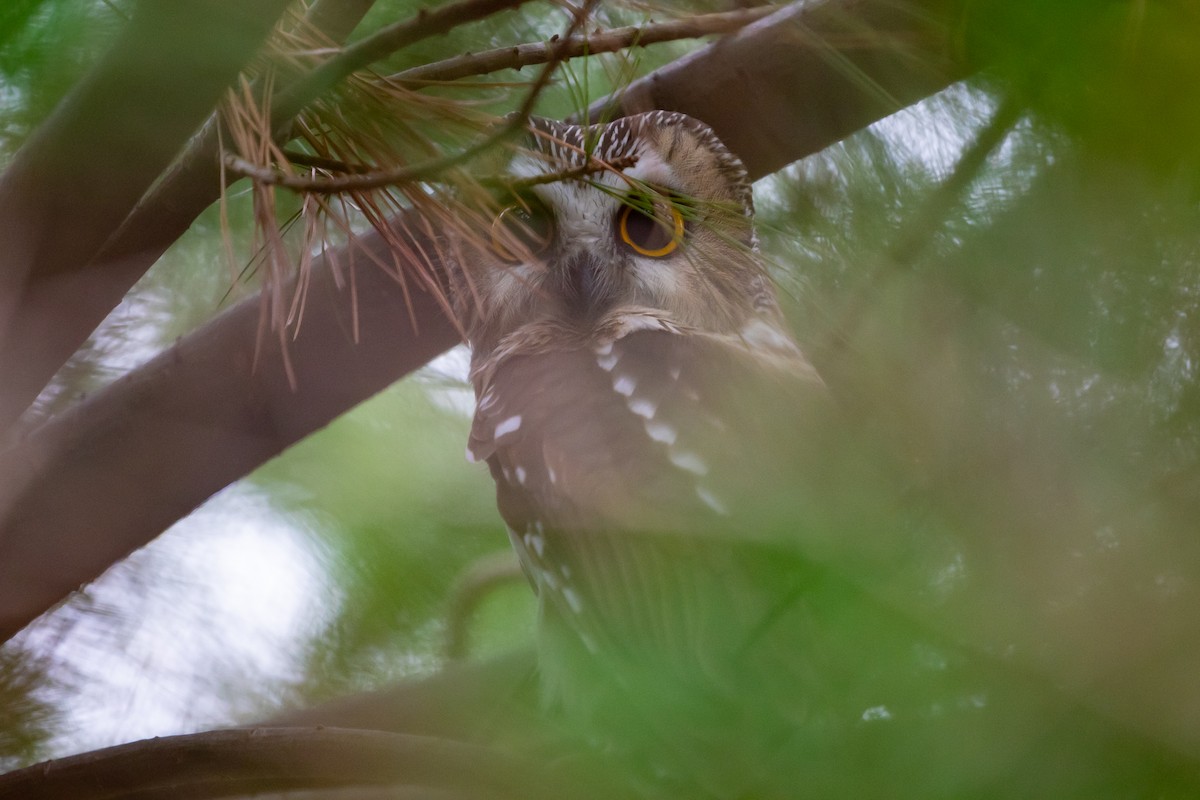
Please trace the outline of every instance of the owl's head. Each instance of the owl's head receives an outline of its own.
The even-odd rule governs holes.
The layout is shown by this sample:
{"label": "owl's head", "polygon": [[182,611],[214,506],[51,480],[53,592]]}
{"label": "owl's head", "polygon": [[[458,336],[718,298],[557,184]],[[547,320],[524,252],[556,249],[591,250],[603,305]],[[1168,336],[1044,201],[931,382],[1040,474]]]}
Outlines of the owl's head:
{"label": "owl's head", "polygon": [[716,333],[736,333],[755,317],[775,318],[778,313],[773,291],[757,253],[750,186],[742,164],[703,123],[681,114],[655,111],[586,127],[539,119],[532,120],[530,140],[507,167],[515,188],[497,201],[489,230],[468,246],[463,258],[469,308],[462,308],[473,345],[488,349],[506,334],[529,322],[553,321],[586,333],[601,319],[623,309],[651,309],[681,325]]}

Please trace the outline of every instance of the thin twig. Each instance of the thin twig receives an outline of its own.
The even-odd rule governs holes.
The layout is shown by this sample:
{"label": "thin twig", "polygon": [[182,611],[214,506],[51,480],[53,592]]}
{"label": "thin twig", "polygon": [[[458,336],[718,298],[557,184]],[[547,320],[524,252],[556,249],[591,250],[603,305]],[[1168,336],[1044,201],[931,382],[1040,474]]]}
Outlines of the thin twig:
{"label": "thin twig", "polygon": [[451,592],[450,608],[446,616],[446,633],[444,643],[444,655],[451,660],[458,660],[466,655],[469,624],[474,613],[488,595],[501,586],[523,580],[525,574],[511,552],[494,553],[475,562],[456,580]]}
{"label": "thin twig", "polygon": [[388,26],[348,47],[291,85],[277,100],[277,121],[289,120],[310,103],[352,73],[417,42],[445,33],[458,26],[490,17],[497,13],[519,7],[530,0],[461,0],[430,11],[423,9],[410,19]]}
{"label": "thin twig", "polygon": [[375,189],[423,180],[471,160],[481,153],[489,150],[524,128],[536,103],[562,59],[557,54],[584,23],[597,0],[589,0],[573,20],[565,34],[549,44],[553,52],[550,59],[531,86],[519,110],[509,116],[494,132],[457,153],[433,158],[410,165],[403,165],[366,174],[326,178],[311,178],[258,166],[236,156],[228,156],[225,163],[230,170],[251,178],[261,186],[278,186],[311,193],[328,194]]}
{"label": "thin twig", "polygon": [[635,165],[638,159],[633,155],[626,155],[606,161],[592,157],[583,165],[562,170],[519,179],[503,176],[491,176],[480,178],[478,182],[483,186],[499,187],[511,192],[543,184],[577,179],[593,173],[626,169]]}
{"label": "thin twig", "polygon": [[283,153],[288,163],[333,172],[349,174],[364,174],[370,172],[370,167],[360,164],[353,164],[343,161],[284,148]]}
{"label": "thin twig", "polygon": [[[546,173],[526,178],[515,178],[501,175],[480,177],[478,181],[481,185],[502,188],[510,191],[514,191],[548,183],[577,179],[593,173],[611,170],[623,170],[635,165],[637,160],[636,156],[625,156],[605,161],[593,158],[583,165],[559,171]],[[370,167],[287,149],[283,151],[288,163],[346,174],[365,174],[370,172]],[[245,162],[241,162],[247,169],[253,166]]]}
{"label": "thin twig", "polygon": [[672,21],[610,29],[586,35],[572,36],[556,43],[548,42],[528,43],[462,55],[412,68],[381,79],[390,84],[412,88],[510,69],[546,63],[557,48],[561,51],[556,57],[563,59],[613,52],[630,48],[735,31],[778,10],[780,6],[761,6],[732,11],[700,15]]}

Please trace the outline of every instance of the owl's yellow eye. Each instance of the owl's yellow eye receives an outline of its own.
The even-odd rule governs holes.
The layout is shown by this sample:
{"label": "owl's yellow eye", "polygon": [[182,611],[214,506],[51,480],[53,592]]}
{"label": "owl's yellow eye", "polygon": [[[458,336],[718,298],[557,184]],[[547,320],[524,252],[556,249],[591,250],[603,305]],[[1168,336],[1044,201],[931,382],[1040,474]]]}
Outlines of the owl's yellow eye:
{"label": "owl's yellow eye", "polygon": [[491,227],[491,249],[502,259],[510,263],[517,263],[544,252],[553,240],[553,220],[548,208],[535,200],[521,198],[518,202],[503,209],[496,217]]}
{"label": "owl's yellow eye", "polygon": [[617,232],[622,242],[640,255],[657,258],[669,255],[677,249],[682,240],[684,231],[684,220],[680,211],[672,202],[653,202],[642,196],[623,206],[617,216]]}

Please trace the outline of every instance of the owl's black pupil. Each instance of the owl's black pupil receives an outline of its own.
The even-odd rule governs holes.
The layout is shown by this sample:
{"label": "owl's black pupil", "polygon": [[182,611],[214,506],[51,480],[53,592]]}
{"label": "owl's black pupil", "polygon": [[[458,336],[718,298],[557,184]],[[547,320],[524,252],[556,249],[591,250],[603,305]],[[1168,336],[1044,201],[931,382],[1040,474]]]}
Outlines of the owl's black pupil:
{"label": "owl's black pupil", "polygon": [[642,210],[628,205],[623,212],[623,225],[626,235],[632,243],[645,250],[656,251],[667,247],[673,239],[674,231],[665,222]]}

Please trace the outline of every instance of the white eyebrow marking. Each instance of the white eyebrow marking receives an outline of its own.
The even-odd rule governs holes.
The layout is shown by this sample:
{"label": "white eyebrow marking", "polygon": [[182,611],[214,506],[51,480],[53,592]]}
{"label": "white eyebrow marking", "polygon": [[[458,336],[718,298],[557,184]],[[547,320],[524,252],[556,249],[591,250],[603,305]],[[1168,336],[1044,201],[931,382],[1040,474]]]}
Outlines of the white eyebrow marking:
{"label": "white eyebrow marking", "polygon": [[621,375],[613,382],[613,387],[616,392],[627,397],[631,396],[636,388],[636,381],[633,377],[626,375]]}
{"label": "white eyebrow marking", "polygon": [[522,418],[520,414],[509,417],[497,424],[494,431],[494,437],[498,439],[508,434],[517,431],[520,427],[522,422]]}

